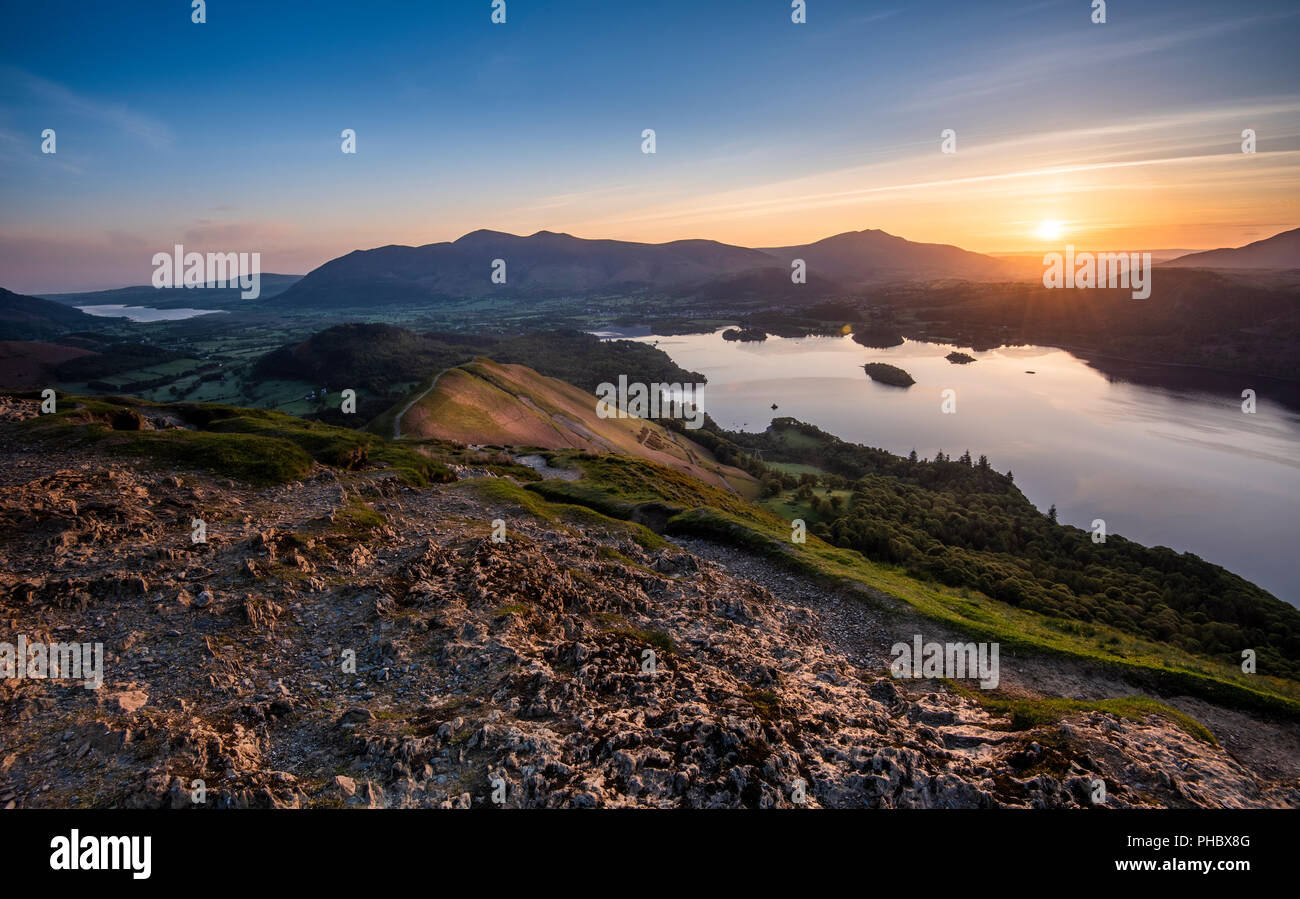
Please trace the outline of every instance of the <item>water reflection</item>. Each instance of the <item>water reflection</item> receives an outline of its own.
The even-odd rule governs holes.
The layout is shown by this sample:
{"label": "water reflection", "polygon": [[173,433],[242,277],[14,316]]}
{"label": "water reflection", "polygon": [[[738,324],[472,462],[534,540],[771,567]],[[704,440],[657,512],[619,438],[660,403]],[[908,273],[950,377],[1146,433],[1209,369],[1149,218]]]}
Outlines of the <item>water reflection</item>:
{"label": "water reflection", "polygon": [[[635,338],[657,344],[681,366],[707,375],[706,409],[723,427],[762,430],[774,416],[795,416],[849,441],[932,457],[936,452],[986,454],[999,471],[1013,470],[1017,484],[1041,510],[1055,502],[1061,522],[1087,528],[1095,517],[1106,519],[1108,531],[1145,543],[1194,553],[1228,568],[1292,603],[1300,601],[1300,578],[1293,563],[1300,476],[1300,416],[1286,401],[1287,386],[1259,380],[1256,414],[1241,412],[1242,377],[1192,372],[1183,386],[1142,384],[1106,373],[1063,350],[1043,347],[1006,347],[987,351],[910,341],[890,349],[869,349],[842,337],[777,338],[751,343],[726,342],[716,334]],[[917,382],[907,389],[871,382],[860,366],[867,361],[883,361],[907,370]],[[941,413],[941,390],[956,390],[956,414]],[[960,366],[944,358],[956,348],[978,361]],[[1188,373],[1164,373],[1172,381]]]}
{"label": "water reflection", "polygon": [[102,304],[76,307],[81,311],[94,316],[107,317],[123,317],[135,322],[147,323],[151,322],[184,320],[202,315],[222,313],[222,310],[210,310],[190,308],[174,308],[166,309],[118,304]]}

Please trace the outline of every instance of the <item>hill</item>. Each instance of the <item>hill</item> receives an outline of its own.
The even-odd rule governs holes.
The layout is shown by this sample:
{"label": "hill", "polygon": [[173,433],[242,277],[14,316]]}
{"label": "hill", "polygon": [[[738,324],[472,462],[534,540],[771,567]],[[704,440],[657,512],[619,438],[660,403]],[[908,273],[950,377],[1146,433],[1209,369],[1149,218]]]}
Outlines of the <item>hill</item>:
{"label": "hill", "polygon": [[1184,255],[1163,264],[1167,267],[1187,267],[1217,269],[1270,269],[1281,270],[1300,269],[1300,227],[1236,248],[1224,248]]}
{"label": "hill", "polygon": [[63,363],[93,354],[89,349],[39,341],[0,341],[0,384],[9,389],[43,388],[57,383],[61,378],[58,369]]}
{"label": "hill", "polygon": [[0,287],[0,340],[43,340],[76,330],[93,330],[98,324],[94,317],[59,303],[31,296],[21,295]]}
{"label": "hill", "polygon": [[[645,382],[703,382],[703,376],[680,368],[663,351],[635,341],[605,340],[584,332],[569,330],[538,331],[506,336],[429,332],[419,333],[386,324],[344,324],[327,328],[301,341],[286,344],[260,357],[252,369],[257,378],[297,380],[314,388],[327,385],[334,391],[348,386],[358,391],[358,416],[366,422],[391,405],[394,392],[401,395],[444,369],[486,354],[503,363],[525,363],[540,372],[593,392],[601,382],[615,382],[620,374]],[[336,415],[329,419],[340,425],[347,421]]]}
{"label": "hill", "polygon": [[[584,239],[543,230],[527,237],[480,229],[454,241],[416,247],[390,246],[350,253],[313,270],[278,299],[280,306],[318,305],[322,307],[361,306],[373,304],[427,302],[441,298],[492,295],[556,295],[637,285],[665,287],[772,264],[772,260],[761,252],[705,240],[686,240],[660,244]],[[493,261],[506,260],[505,284],[492,283]]]}
{"label": "hill", "polygon": [[300,275],[261,273],[260,278],[260,296],[256,299],[242,299],[240,288],[211,285],[201,288],[155,288],[151,284],[96,291],[44,295],[44,299],[75,307],[105,305],[141,306],[160,309],[200,307],[205,308],[249,307],[280,294],[301,279]]}
{"label": "hill", "polygon": [[400,435],[405,438],[438,440],[462,444],[533,447],[552,450],[578,450],[591,453],[616,453],[660,464],[697,478],[710,486],[756,494],[756,481],[742,470],[720,465],[708,449],[653,421],[637,418],[600,418],[595,396],[558,379],[545,377],[522,365],[504,365],[483,358],[441,373],[432,387],[413,402],[380,418],[379,428],[386,429],[388,421],[400,415]]}
{"label": "hill", "polygon": [[913,242],[876,229],[838,234],[810,244],[766,249],[769,255],[785,260],[801,258],[807,262],[810,273],[851,285],[871,284],[889,281],[909,281],[957,278],[976,281],[999,280],[1009,278],[1009,269],[999,260],[952,246]]}

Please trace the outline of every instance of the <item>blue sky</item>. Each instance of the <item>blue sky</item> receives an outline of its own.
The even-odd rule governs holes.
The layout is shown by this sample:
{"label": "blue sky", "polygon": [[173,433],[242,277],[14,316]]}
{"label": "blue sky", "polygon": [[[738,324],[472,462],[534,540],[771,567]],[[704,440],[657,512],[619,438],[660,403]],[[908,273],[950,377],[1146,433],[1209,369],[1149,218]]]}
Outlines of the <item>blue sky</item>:
{"label": "blue sky", "polygon": [[[863,227],[985,251],[1032,249],[1041,220],[1063,221],[1080,242],[1198,247],[1238,244],[1294,226],[1300,156],[1300,11],[1287,2],[1110,3],[1105,26],[1090,23],[1090,0],[1013,4],[808,2],[808,24],[793,25],[786,0],[620,3],[507,1],[507,24],[491,24],[491,2],[252,3],[212,0],[205,25],[192,24],[186,2],[7,4],[0,20],[0,287],[37,292],[147,283],[152,254],[181,241],[189,250],[262,251],[264,270],[301,272],[357,247],[451,239],[481,226],[526,233],[545,228],[586,236],[644,240],[708,237],[752,246],[791,244]],[[1247,126],[1259,131],[1259,154],[1242,166],[1239,134]],[[949,127],[958,133],[955,157],[939,154],[939,133]],[[343,128],[357,131],[357,155],[339,152]],[[640,153],[643,128],[657,130],[657,154]],[[44,128],[57,131],[57,154],[39,152]]]}

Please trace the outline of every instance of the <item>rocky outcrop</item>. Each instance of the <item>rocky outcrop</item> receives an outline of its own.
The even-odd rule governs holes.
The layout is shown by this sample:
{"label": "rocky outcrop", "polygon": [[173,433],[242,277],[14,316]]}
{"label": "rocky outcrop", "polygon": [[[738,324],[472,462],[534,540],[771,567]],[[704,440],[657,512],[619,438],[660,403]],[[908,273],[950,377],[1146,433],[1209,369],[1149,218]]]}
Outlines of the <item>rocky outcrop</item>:
{"label": "rocky outcrop", "polygon": [[[1107,806],[1300,806],[1294,785],[1272,780],[1158,715],[1137,721],[1091,712],[1021,732],[934,681],[893,681],[880,661],[885,634],[870,607],[794,576],[771,577],[676,545],[645,547],[614,526],[540,521],[482,500],[461,484],[415,491],[384,474],[323,472],[285,487],[253,489],[205,477],[112,466],[72,451],[35,458],[7,454],[0,479],[0,618],[6,638],[104,643],[104,685],[97,691],[59,680],[0,680],[0,806],[261,807],[473,807],[1090,807],[1102,781]],[[492,520],[507,520],[506,542],[492,542]],[[207,542],[193,542],[193,520],[205,522]]]}

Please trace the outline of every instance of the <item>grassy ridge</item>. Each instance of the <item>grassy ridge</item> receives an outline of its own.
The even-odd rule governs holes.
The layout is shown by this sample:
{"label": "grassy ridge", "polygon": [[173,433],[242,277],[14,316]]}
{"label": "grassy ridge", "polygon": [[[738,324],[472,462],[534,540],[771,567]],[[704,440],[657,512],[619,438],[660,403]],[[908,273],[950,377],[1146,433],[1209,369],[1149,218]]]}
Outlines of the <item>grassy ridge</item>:
{"label": "grassy ridge", "polygon": [[[145,460],[169,467],[198,469],[256,484],[284,483],[307,476],[317,464],[343,469],[385,468],[394,470],[416,487],[455,479],[450,469],[442,462],[411,447],[392,444],[371,435],[306,420],[278,412],[221,405],[184,403],[165,404],[113,397],[82,397],[63,395],[58,397],[58,412],[18,423],[11,431],[16,440],[37,445],[43,441],[97,448],[111,455]],[[163,418],[177,426],[155,429],[141,428],[145,418]]]}
{"label": "grassy ridge", "polygon": [[1008,728],[1012,730],[1025,730],[1057,722],[1067,715],[1091,712],[1101,712],[1132,720],[1141,720],[1151,715],[1159,715],[1170,719],[1192,737],[1210,745],[1218,745],[1213,733],[1194,718],[1166,704],[1142,696],[1122,697],[1100,700],[1082,700],[1066,698],[1029,698],[1008,696],[997,691],[974,690],[955,680],[945,679],[944,684],[953,692],[978,702],[987,712],[1009,718]]}

